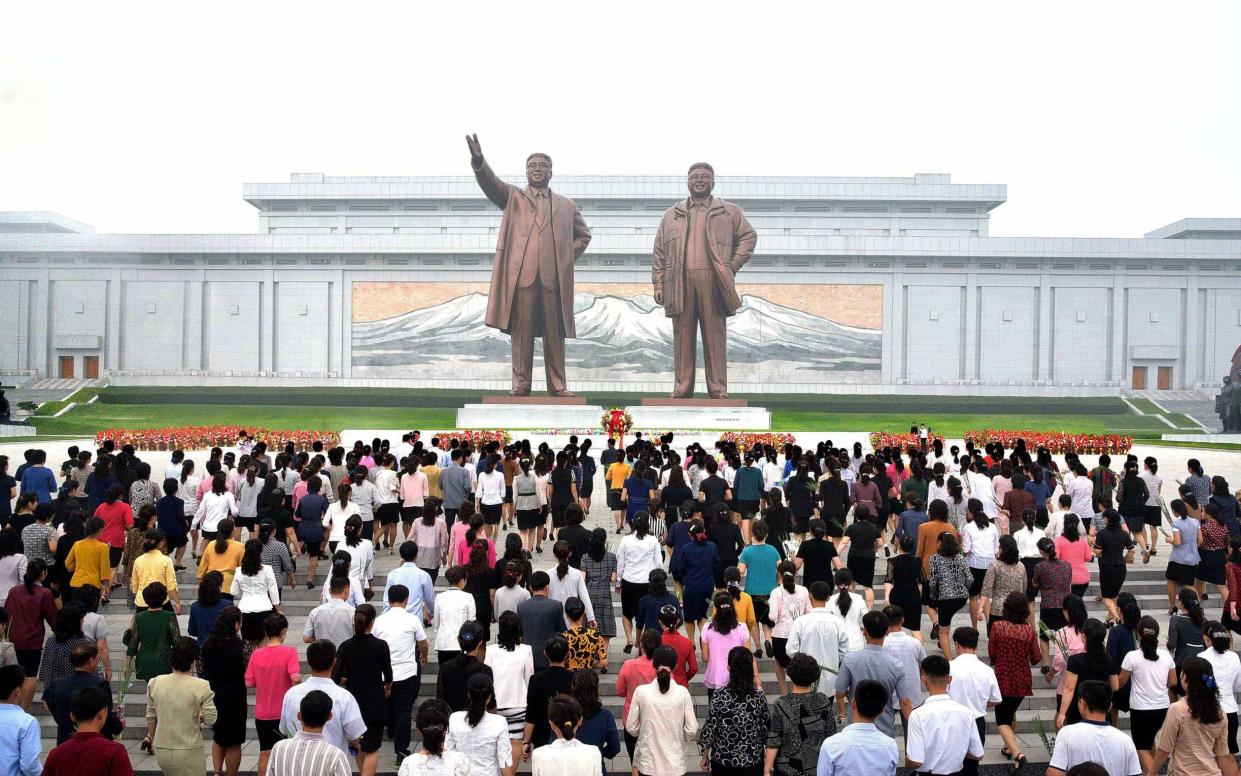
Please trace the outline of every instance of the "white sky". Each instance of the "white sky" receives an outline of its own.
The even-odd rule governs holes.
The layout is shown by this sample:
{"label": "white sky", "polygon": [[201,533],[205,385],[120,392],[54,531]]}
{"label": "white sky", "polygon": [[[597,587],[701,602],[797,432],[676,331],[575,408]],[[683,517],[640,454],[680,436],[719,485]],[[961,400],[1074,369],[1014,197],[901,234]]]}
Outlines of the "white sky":
{"label": "white sky", "polygon": [[242,182],[287,181],[290,172],[360,175],[469,174],[464,132],[475,131],[499,172],[517,172],[532,149],[550,152],[560,174],[681,174],[691,160],[708,159],[720,174],[893,175],[948,171],[956,182],[1008,183],[1009,202],[993,211],[992,235],[1135,236],[1185,216],[1241,217],[1241,2],[795,3],[750,0],[744,3],[215,3],[197,6],[175,3],[6,3],[0,6],[0,210],[55,210],[109,232],[255,232],[257,213],[240,198]]}

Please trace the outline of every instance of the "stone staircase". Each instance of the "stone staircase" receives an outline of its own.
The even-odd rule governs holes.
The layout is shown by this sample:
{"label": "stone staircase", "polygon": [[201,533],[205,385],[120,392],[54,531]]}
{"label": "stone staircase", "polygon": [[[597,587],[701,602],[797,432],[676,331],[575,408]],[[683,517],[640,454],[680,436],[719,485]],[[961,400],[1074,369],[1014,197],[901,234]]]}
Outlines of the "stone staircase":
{"label": "stone staircase", "polygon": [[[1055,689],[1033,668],[1035,695],[1024,702],[1018,714],[1017,732],[1030,763],[1045,762],[1049,756],[1036,731],[1036,718],[1042,720],[1050,734],[1055,713]],[[1155,617],[1166,629],[1168,605],[1163,575],[1168,549],[1165,545],[1149,565],[1131,565],[1125,589],[1135,594],[1144,612]],[[145,683],[134,681],[127,695],[125,709],[128,724],[123,739],[129,748],[135,769],[140,773],[158,773],[157,762],[137,747],[144,733]],[[282,588],[282,605],[290,624],[288,643],[304,655],[306,646],[300,638],[308,612],[318,603],[322,575],[314,590]],[[129,624],[131,614],[124,597],[118,593],[103,611],[109,623],[114,692],[122,673],[125,659],[119,636]],[[617,671],[628,656],[623,653],[623,630],[617,625],[621,638],[613,639],[609,652],[609,672],[600,676],[603,701],[619,722],[623,699],[615,694]],[[1006,762],[999,752],[1001,741],[989,714],[985,764],[1005,768]],[[32,711],[40,720],[45,751],[55,744],[55,723],[37,701]],[[423,667],[422,700],[433,697],[438,668],[432,649],[429,663]],[[243,751],[242,772],[254,770],[258,755],[257,738],[251,725]],[[774,699],[777,692],[773,660],[766,658],[759,660],[762,679],[769,699]],[[179,574],[180,591],[188,614],[188,604],[195,599],[196,582],[192,568]],[[706,717],[708,697],[699,677],[690,684],[700,722]],[[376,589],[382,589],[386,573],[397,564],[397,558],[381,553],[377,560]],[[1085,598],[1091,617],[1106,618],[1102,604],[1094,600],[1098,588],[1093,583]],[[380,764],[380,774],[396,773],[391,744],[385,741]],[[618,773],[630,769],[624,750],[609,766],[609,772]],[[685,764],[690,773],[699,773],[697,750],[694,746]],[[1214,595],[1207,603],[1207,617],[1219,617],[1219,603]],[[549,554],[535,555],[535,568],[551,567]],[[962,611],[954,620],[954,626],[968,624],[968,614]],[[879,559],[876,579],[883,579],[885,560]],[[1128,729],[1128,715],[1121,715],[1120,729]],[[876,606],[882,605],[882,586],[876,592]],[[592,514],[591,523],[608,519],[601,514]],[[979,649],[980,656],[986,656],[985,634]],[[938,652],[936,644],[927,641],[928,653]],[[924,617],[924,633],[929,633],[930,625]],[[204,740],[209,742],[210,730],[204,730]],[[615,608],[619,617],[620,602],[616,599]],[[183,631],[187,617],[181,617]],[[528,771],[528,763],[518,770]]]}

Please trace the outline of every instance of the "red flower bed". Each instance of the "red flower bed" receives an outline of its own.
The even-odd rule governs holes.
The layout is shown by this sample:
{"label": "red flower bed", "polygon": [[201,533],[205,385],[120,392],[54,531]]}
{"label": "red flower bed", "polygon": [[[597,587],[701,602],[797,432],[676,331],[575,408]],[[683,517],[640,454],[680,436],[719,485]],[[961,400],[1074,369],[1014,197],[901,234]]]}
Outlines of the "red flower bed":
{"label": "red flower bed", "polygon": [[439,437],[441,449],[449,449],[451,440],[455,438],[463,443],[467,443],[474,449],[480,449],[487,444],[493,441],[499,441],[502,446],[510,444],[512,440],[511,434],[505,430],[452,430],[435,432],[432,436]]}
{"label": "red flower bed", "polygon": [[792,433],[769,432],[723,432],[720,437],[720,441],[732,443],[743,451],[752,449],[756,447],[769,445],[779,451],[787,444],[795,444],[795,437]]}
{"label": "red flower bed", "polygon": [[1025,430],[1000,430],[989,429],[978,431],[969,431],[964,434],[963,439],[979,447],[991,442],[998,442],[1008,449],[1015,447],[1018,440],[1024,440],[1027,449],[1032,452],[1041,447],[1048,449],[1052,454],[1063,454],[1069,452],[1075,452],[1079,454],[1126,454],[1132,447],[1133,441],[1132,437],[1116,435],[1074,434],[1062,432],[1044,432]]}
{"label": "red flower bed", "polygon": [[[912,447],[916,449],[920,448],[921,442],[918,434],[904,433],[872,432],[870,436],[870,443],[873,449],[879,450],[886,447],[891,447],[906,450]],[[944,442],[944,438],[941,434],[928,433],[927,444],[931,445],[937,439]]]}
{"label": "red flower bed", "polygon": [[189,426],[147,429],[106,429],[97,433],[95,440],[97,447],[107,440],[113,441],[118,448],[128,444],[140,450],[200,450],[218,446],[224,448],[236,446],[239,431],[245,430],[253,435],[256,442],[265,441],[270,451],[280,451],[289,441],[299,450],[309,450],[315,441],[322,441],[325,448],[339,445],[339,433],[319,430],[284,430],[228,425],[215,426]]}

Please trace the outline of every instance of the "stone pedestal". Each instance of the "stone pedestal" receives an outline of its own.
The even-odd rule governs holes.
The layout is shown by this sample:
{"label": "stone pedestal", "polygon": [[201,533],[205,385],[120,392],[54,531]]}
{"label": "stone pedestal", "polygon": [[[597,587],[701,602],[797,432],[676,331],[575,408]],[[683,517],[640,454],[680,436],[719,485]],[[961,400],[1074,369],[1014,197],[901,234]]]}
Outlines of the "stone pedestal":
{"label": "stone pedestal", "polygon": [[766,431],[771,429],[771,414],[765,408],[744,406],[729,400],[662,399],[658,404],[649,404],[645,400],[642,405],[625,407],[633,419],[634,428],[639,430],[688,429],[721,430],[751,430]]}
{"label": "stone pedestal", "polygon": [[[462,429],[599,429],[604,410],[602,406],[585,404],[585,398],[577,397],[568,398],[526,397],[485,397],[482,403],[465,405],[457,411],[456,426]],[[501,402],[502,398],[516,401]]]}

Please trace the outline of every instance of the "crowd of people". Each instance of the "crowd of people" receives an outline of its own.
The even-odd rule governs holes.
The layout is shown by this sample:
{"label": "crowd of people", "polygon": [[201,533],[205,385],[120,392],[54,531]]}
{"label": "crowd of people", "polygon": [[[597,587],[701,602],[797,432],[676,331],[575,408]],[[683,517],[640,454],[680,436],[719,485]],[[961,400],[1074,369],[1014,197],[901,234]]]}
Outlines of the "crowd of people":
{"label": "crowd of people", "polygon": [[[534,773],[603,774],[624,745],[636,775],[683,774],[692,756],[713,774],[792,776],[894,772],[901,766],[936,776],[976,773],[991,718],[1012,769],[1025,767],[1016,713],[1039,680],[1056,689],[1050,773],[1152,775],[1170,760],[1175,774],[1235,774],[1241,664],[1231,640],[1241,629],[1241,522],[1228,482],[1193,461],[1171,501],[1155,459],[1056,460],[1045,450],[950,447],[937,440],[865,452],[861,445],[740,449],[730,443],[674,449],[672,437],[606,443],[595,460],[589,438],[554,449],[527,440],[472,446],[413,433],[400,441],[272,452],[243,433],[235,450],[212,449],[201,469],[182,451],[172,451],[159,479],[132,448],[72,449],[57,471],[36,448],[13,473],[0,461],[0,673],[0,770],[21,775],[131,773],[112,687],[111,649],[124,649],[131,677],[146,682],[146,734],[141,743],[166,774],[196,776],[204,770],[203,728],[209,728],[211,772],[235,776],[250,725],[259,739],[259,776],[375,773],[389,739],[402,775],[512,774],[524,760]],[[1167,634],[1125,588],[1127,566],[1167,551]],[[280,595],[302,583],[320,597],[304,623],[305,668],[291,645]],[[43,702],[57,723],[57,745],[41,764],[38,721],[24,710]],[[118,644],[98,611],[112,599],[123,599],[134,613]],[[603,481],[614,530],[585,527],[597,480]],[[620,720],[604,707],[599,676],[615,670]],[[192,602],[179,595],[188,550],[197,584]],[[1094,581],[1106,619],[1089,618],[1085,599]],[[376,556],[385,553],[401,561],[376,586]],[[701,720],[690,688],[700,674],[708,700]],[[421,684],[433,647],[438,667],[434,690]],[[625,660],[613,669],[609,642],[623,636]],[[761,658],[774,661],[775,686],[760,681]],[[1115,728],[1127,714],[1130,736]]]}

